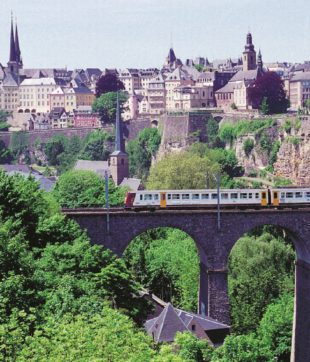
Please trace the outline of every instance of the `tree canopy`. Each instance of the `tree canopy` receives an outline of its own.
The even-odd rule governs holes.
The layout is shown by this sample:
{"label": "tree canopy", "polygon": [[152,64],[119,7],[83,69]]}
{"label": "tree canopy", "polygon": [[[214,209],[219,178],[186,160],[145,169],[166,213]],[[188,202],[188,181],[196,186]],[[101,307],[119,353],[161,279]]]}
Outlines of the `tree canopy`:
{"label": "tree canopy", "polygon": [[151,166],[152,160],[159,148],[161,140],[161,136],[156,128],[144,128],[138,135],[136,139],[129,141],[127,146],[127,150],[129,157],[129,171],[131,176],[135,176],[144,179],[148,176],[149,170]]}
{"label": "tree canopy", "polygon": [[[206,188],[206,174],[216,174],[220,170],[219,165],[212,163],[208,158],[202,158],[197,155],[185,151],[178,153],[171,153],[160,160],[153,166],[151,168],[149,176],[147,180],[147,189],[193,189]],[[215,186],[215,182],[212,177],[210,181],[213,187]]]}
{"label": "tree canopy", "polygon": [[256,107],[263,106],[264,112],[273,113],[285,113],[289,106],[289,102],[286,96],[284,88],[284,84],[279,75],[275,72],[268,71],[256,79],[253,85],[250,89],[250,96],[252,100]]}
{"label": "tree canopy", "polygon": [[[94,100],[92,107],[94,112],[98,112],[101,118],[101,123],[115,123],[116,118],[116,114],[117,92],[107,92],[109,93],[104,93]],[[128,98],[127,94],[123,92],[119,92],[119,99],[120,115],[124,110],[124,105]]]}
{"label": "tree canopy", "polygon": [[106,74],[101,76],[98,80],[96,84],[96,97],[98,98],[103,94],[110,92],[115,92],[126,89],[124,87],[123,81],[122,83],[118,78],[116,74],[112,73],[108,73]]}
{"label": "tree canopy", "polygon": [[[53,195],[60,205],[62,207],[74,208],[79,207],[105,206],[105,180],[93,171],[79,170],[71,170],[61,175],[57,181],[53,191]],[[112,206],[116,206],[123,205],[127,188],[115,186],[112,180],[109,180],[109,204]]]}

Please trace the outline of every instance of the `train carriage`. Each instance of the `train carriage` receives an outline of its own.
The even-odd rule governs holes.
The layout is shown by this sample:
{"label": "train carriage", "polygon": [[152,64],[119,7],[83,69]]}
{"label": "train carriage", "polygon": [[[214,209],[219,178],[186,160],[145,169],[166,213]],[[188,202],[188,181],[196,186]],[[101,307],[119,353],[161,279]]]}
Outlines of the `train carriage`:
{"label": "train carriage", "polygon": [[[134,192],[128,192],[125,201],[125,208],[130,209],[150,209],[173,208],[212,208],[216,207],[218,200],[217,190],[211,189],[204,189],[200,190],[146,190]],[[220,189],[219,201],[222,208],[249,207],[266,207],[270,206],[277,207],[281,207],[297,205],[310,205],[310,188],[270,188],[266,189]]]}

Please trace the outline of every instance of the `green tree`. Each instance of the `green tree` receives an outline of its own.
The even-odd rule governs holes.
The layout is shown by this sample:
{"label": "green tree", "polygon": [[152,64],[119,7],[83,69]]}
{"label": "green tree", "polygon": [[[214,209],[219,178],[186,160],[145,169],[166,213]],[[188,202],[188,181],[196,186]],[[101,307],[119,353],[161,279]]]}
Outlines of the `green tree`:
{"label": "green tree", "polygon": [[219,125],[217,121],[214,118],[210,117],[207,122],[207,126],[208,144],[211,147],[216,146],[219,142],[218,131],[219,133]]}
{"label": "green tree", "polygon": [[[92,171],[80,170],[73,170],[65,173],[59,177],[53,191],[53,194],[55,198],[62,207],[76,208],[77,207],[105,206],[105,183],[104,179]],[[112,180],[109,180],[109,202],[111,206],[123,205],[125,196],[127,189],[123,187],[119,187],[115,186]]]}
{"label": "green tree", "polygon": [[2,140],[0,140],[0,164],[10,163],[12,160],[12,156],[11,151],[7,148]]}
{"label": "green tree", "polygon": [[24,152],[28,145],[29,144],[28,135],[26,132],[20,131],[18,132],[14,132],[11,137],[10,142],[9,148],[13,156],[16,158],[22,154]]}
{"label": "green tree", "polygon": [[127,265],[136,277],[138,281],[155,294],[164,300],[172,302],[175,306],[190,310],[196,311],[197,307],[198,284],[199,274],[199,264],[197,251],[194,242],[188,235],[181,231],[176,229],[163,228],[148,231],[135,238],[125,251],[124,256]]}
{"label": "green tree", "polygon": [[161,136],[156,128],[144,128],[138,135],[136,139],[129,142],[127,146],[127,150],[129,157],[129,167],[130,175],[145,179],[149,172],[151,165],[152,159],[156,154],[160,145],[161,140]]}
{"label": "green tree", "polygon": [[264,116],[265,115],[269,114],[269,108],[268,101],[267,97],[263,97],[260,107],[261,112]]}
{"label": "green tree", "polygon": [[116,361],[140,362],[151,361],[152,357],[156,355],[152,347],[151,339],[145,335],[142,331],[138,331],[129,319],[118,311],[106,306],[99,312],[90,317],[87,315],[79,315],[75,317],[68,316],[60,321],[55,319],[51,316],[46,324],[35,332],[33,337],[29,337],[26,344],[16,360],[20,362],[25,361],[101,361]]}
{"label": "green tree", "polygon": [[290,244],[286,244],[280,237],[276,238],[266,232],[259,236],[245,236],[238,241],[232,250],[229,261],[229,295],[231,306],[231,313],[233,325],[233,329],[239,333],[244,333],[254,331],[257,327],[268,305],[286,291],[292,291],[294,288],[294,264],[295,254]]}
{"label": "green tree", "polygon": [[289,361],[290,359],[291,346],[294,303],[294,298],[292,294],[284,294],[281,298],[268,306],[258,329],[258,335],[264,344],[268,346],[275,359],[279,361]]}
{"label": "green tree", "polygon": [[260,341],[254,333],[252,334],[235,336],[235,335],[228,336],[226,337],[223,345],[214,351],[211,362],[272,362],[272,354],[269,349],[269,348],[265,346],[261,340]]}
{"label": "green tree", "polygon": [[[214,164],[208,158],[202,158],[197,155],[186,152],[182,152],[175,154],[173,153],[166,156],[151,167],[150,174],[147,181],[147,189],[197,189],[206,187],[206,174],[216,174],[220,169],[218,164]],[[211,186],[215,187],[215,181],[211,178]]]}
{"label": "green tree", "polygon": [[45,146],[44,150],[47,157],[48,161],[51,166],[56,166],[60,164],[59,156],[65,152],[68,143],[68,139],[63,135],[55,135],[50,139],[49,139]]}
{"label": "green tree", "polygon": [[[101,95],[100,96],[100,97],[95,99],[92,108],[94,112],[98,112],[101,118],[101,122],[104,123],[115,123],[116,115],[117,92],[109,92]],[[119,97],[120,115],[124,110],[124,105],[127,100],[128,96],[123,92],[119,92]]]}
{"label": "green tree", "polygon": [[186,361],[191,362],[210,362],[213,354],[214,350],[209,344],[207,340],[199,339],[191,333],[189,332],[182,333],[178,332],[175,337],[174,345],[178,351],[178,355]]}
{"label": "green tree", "polygon": [[248,138],[246,139],[245,140],[243,144],[243,149],[247,157],[249,157],[249,156],[252,151],[254,147],[254,143],[253,139]]}
{"label": "green tree", "polygon": [[79,155],[80,159],[97,161],[100,160],[107,160],[110,154],[109,143],[112,143],[113,138],[110,134],[105,132],[101,130],[96,130],[87,135],[87,136],[84,140],[82,149]]}

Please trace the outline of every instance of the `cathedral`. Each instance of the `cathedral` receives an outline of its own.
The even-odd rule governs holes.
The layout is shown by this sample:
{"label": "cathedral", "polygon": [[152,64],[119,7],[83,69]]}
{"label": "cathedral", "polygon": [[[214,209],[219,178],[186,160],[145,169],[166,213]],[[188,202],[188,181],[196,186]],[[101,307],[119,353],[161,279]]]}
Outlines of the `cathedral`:
{"label": "cathedral", "polygon": [[14,29],[13,19],[11,19],[10,41],[10,45],[9,60],[5,68],[0,62],[0,109],[2,109],[11,112],[16,109],[19,105],[19,94],[18,88],[21,81],[20,76],[20,71],[23,67],[23,65],[20,48],[17,24],[15,24],[15,32]]}

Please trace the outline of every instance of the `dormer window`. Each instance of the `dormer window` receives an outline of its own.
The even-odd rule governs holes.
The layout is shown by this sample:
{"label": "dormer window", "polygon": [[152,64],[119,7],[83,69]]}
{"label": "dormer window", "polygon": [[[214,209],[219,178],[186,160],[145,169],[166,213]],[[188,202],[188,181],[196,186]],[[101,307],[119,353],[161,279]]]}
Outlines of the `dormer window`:
{"label": "dormer window", "polygon": [[194,323],[191,327],[192,332],[193,331],[196,331],[196,325]]}

